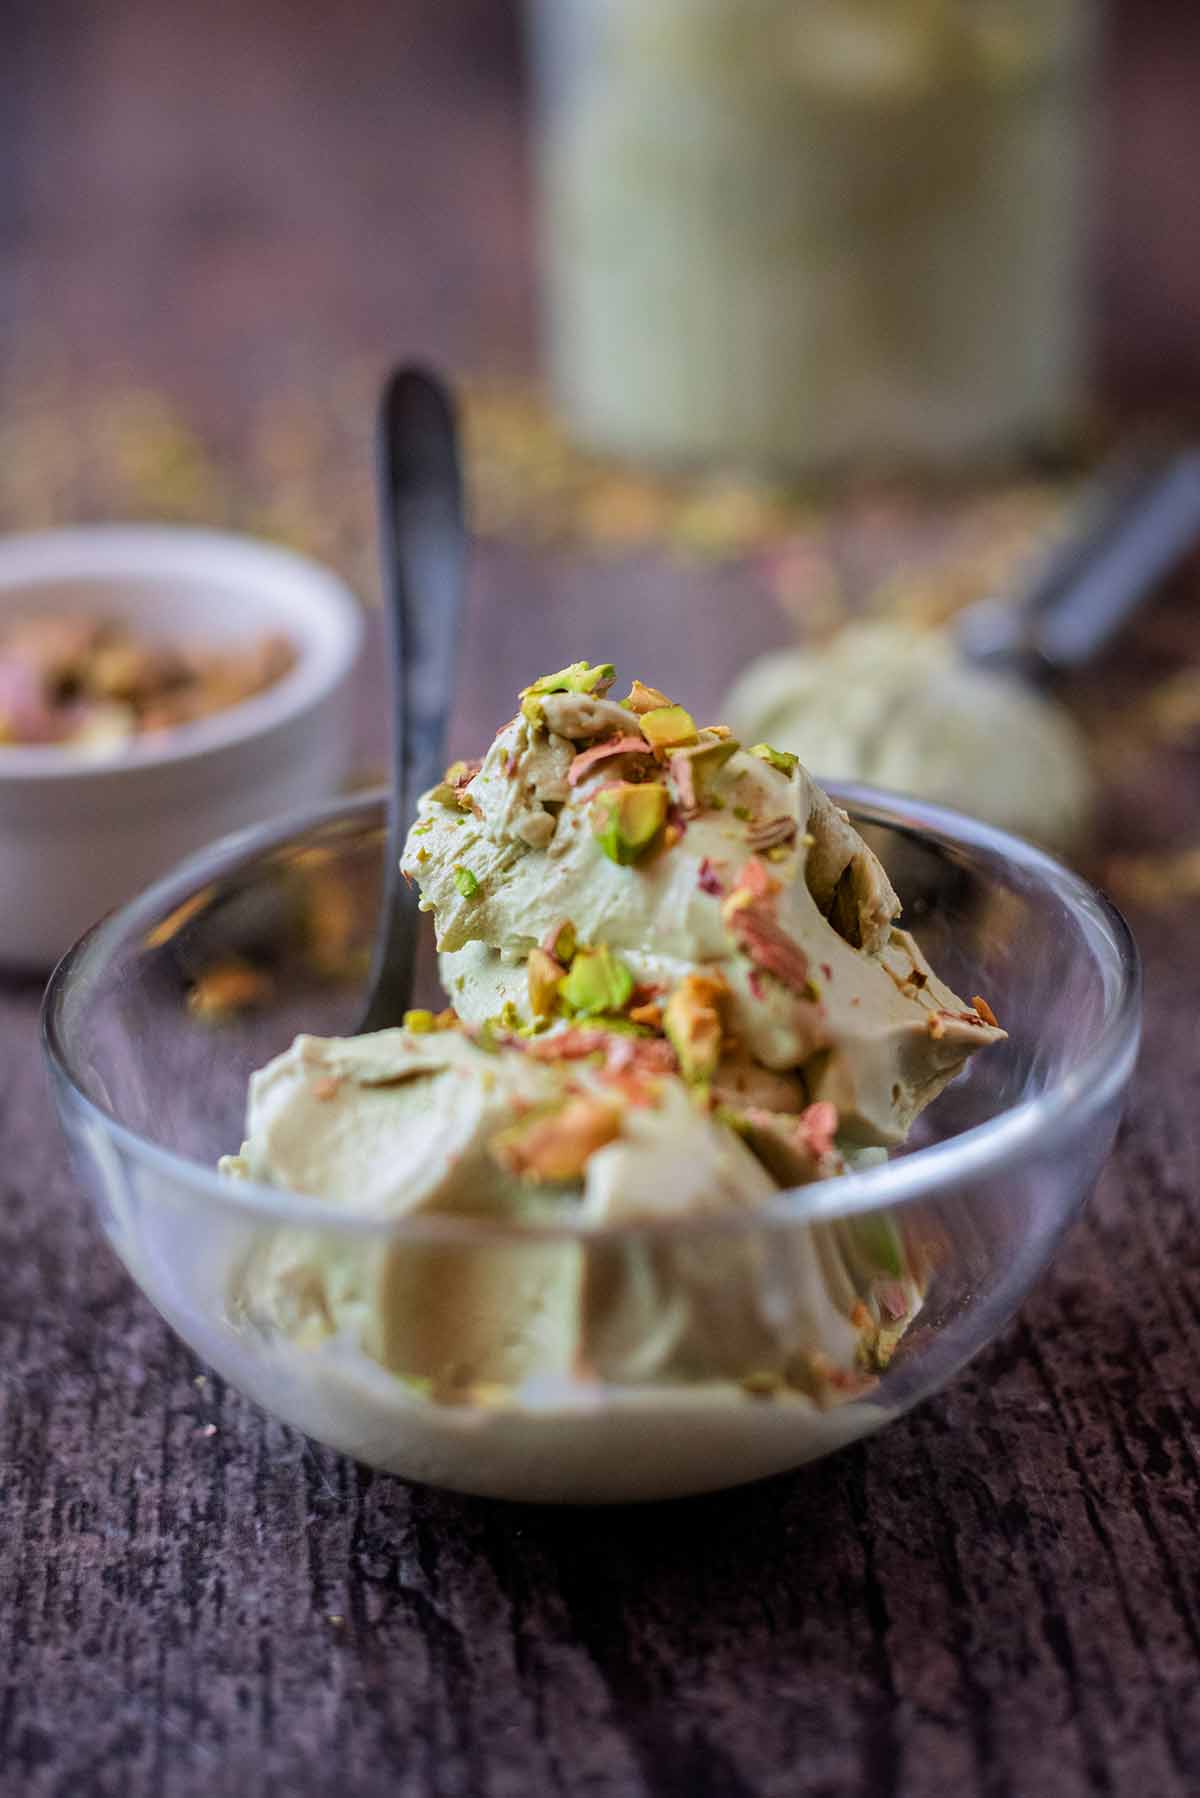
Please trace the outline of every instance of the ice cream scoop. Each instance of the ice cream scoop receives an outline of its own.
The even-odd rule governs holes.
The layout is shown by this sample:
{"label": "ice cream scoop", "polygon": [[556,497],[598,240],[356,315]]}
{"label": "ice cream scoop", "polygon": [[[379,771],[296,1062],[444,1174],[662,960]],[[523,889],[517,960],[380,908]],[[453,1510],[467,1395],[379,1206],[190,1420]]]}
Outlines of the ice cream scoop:
{"label": "ice cream scoop", "polygon": [[636,681],[622,703],[607,697],[614,670],[580,663],[534,682],[479,764],[457,763],[422,800],[401,864],[436,921],[442,985],[459,1015],[474,1028],[499,1019],[510,1028],[546,1032],[585,1020],[662,1034],[686,1073],[718,1084],[739,1074],[754,1086],[792,1082],[796,1104],[829,1101],[844,1137],[866,1144],[898,1144],[915,1117],[976,1048],[997,1038],[986,1008],[957,998],[929,968],[912,937],[895,926],[901,905],[875,855],[793,756],[762,743],[744,749],[722,724],[704,728],[665,695]]}
{"label": "ice cream scoop", "polygon": [[[382,1368],[443,1395],[555,1377],[726,1379],[785,1375],[821,1403],[860,1392],[921,1303],[925,1270],[885,1219],[817,1227],[780,1248],[738,1237],[719,1261],[669,1238],[631,1259],[586,1255],[580,1241],[483,1242],[476,1248],[334,1239],[319,1231],[284,1229],[262,1236],[235,1278],[231,1304],[251,1325],[315,1350],[333,1338],[352,1342]],[[610,1035],[607,1055],[547,1059],[517,1040],[485,1047],[448,1021],[437,1029],[398,1028],[351,1039],[303,1038],[252,1078],[243,1151],[222,1163],[225,1173],[322,1195],[333,1207],[374,1217],[483,1218],[508,1227],[551,1222],[566,1209],[577,1223],[596,1227],[754,1210],[776,1194],[778,1184],[750,1137],[695,1103],[684,1082]],[[807,1118],[809,1177],[832,1177],[846,1165],[820,1112]],[[782,1281],[789,1297],[785,1308],[772,1300]]]}
{"label": "ice cream scoop", "polygon": [[969,606],[949,631],[927,630],[898,619],[851,624],[825,647],[776,652],[746,668],[727,697],[726,712],[736,729],[776,741],[824,777],[863,781],[945,803],[1052,846],[1070,850],[1085,834],[1096,794],[1085,740],[1052,688],[1106,645],[1158,582],[1194,546],[1200,531],[1200,452],[1136,454],[1107,471],[1082,506],[1078,525],[1019,594]]}

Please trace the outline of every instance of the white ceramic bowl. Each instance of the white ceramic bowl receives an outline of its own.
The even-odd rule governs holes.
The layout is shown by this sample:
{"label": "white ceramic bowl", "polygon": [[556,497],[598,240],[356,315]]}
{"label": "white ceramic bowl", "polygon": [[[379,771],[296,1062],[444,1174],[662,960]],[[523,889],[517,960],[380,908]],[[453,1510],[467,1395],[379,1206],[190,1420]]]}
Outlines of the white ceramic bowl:
{"label": "white ceramic bowl", "polygon": [[346,586],[328,570],[280,547],[218,532],[158,526],[101,526],[0,539],[0,614],[91,610],[169,636],[188,635],[219,643],[280,631],[296,646],[296,663],[278,683],[234,707],[129,747],[110,761],[97,761],[67,746],[0,746],[0,965],[37,971],[49,967],[84,928],[190,853],[216,837],[333,794],[349,770],[349,690],[363,630],[360,608]]}

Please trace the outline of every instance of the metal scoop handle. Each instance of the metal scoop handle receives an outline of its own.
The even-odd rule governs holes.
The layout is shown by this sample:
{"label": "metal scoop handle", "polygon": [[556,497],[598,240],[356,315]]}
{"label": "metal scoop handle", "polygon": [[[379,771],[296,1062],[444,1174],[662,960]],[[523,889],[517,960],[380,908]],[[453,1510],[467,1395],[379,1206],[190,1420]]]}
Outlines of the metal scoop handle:
{"label": "metal scoop handle", "polygon": [[1007,600],[989,599],[971,606],[959,617],[956,638],[967,660],[1047,685],[1096,657],[1164,579],[1200,543],[1200,449],[1157,446],[1124,455],[1101,474],[1081,504],[1078,527],[1049,554],[1022,591]]}

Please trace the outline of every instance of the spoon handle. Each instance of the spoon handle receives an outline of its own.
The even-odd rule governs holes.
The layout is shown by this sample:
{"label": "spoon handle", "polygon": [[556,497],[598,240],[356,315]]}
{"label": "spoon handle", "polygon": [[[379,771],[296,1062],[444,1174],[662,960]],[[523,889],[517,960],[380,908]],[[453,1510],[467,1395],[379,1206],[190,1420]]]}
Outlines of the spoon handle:
{"label": "spoon handle", "polygon": [[458,639],[466,552],[463,487],[454,402],[445,384],[430,371],[410,365],[397,368],[387,381],[380,404],[377,437],[377,474],[388,645],[392,671],[392,784],[389,827],[386,909],[372,973],[370,1000],[360,1028],[367,1032],[399,1023],[412,998],[417,942],[417,896],[399,872],[399,861],[419,795],[441,777]]}
{"label": "spoon handle", "polygon": [[959,621],[958,645],[972,662],[1018,673],[1043,684],[1076,670],[1101,651],[1172,569],[1200,542],[1200,449],[1158,448],[1133,452],[1103,471],[1081,506],[1078,525],[1035,572],[1026,588],[1010,600],[986,600],[966,610]]}

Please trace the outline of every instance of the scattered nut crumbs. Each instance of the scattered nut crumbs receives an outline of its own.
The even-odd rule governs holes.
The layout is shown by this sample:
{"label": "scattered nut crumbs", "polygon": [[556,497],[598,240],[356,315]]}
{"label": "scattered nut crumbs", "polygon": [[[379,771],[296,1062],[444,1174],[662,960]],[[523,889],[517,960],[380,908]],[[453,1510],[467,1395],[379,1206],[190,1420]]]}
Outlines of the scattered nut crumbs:
{"label": "scattered nut crumbs", "polygon": [[475,874],[468,868],[460,864],[454,868],[454,882],[457,890],[462,897],[469,899],[475,896],[479,889],[479,881]]}
{"label": "scattered nut crumbs", "polygon": [[970,1002],[985,1024],[995,1028],[999,1027],[997,1017],[986,1000],[979,995],[975,995]]}

